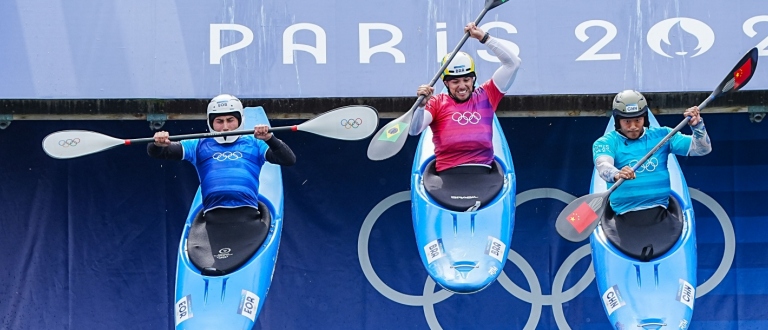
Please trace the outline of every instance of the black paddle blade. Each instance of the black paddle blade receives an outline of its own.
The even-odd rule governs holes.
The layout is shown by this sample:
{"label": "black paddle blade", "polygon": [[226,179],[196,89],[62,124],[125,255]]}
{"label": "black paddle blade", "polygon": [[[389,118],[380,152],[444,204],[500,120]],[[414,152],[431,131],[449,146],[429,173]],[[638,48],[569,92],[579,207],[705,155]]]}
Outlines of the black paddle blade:
{"label": "black paddle blade", "polygon": [[758,50],[756,47],[748,51],[744,56],[714,91],[712,94],[716,97],[722,94],[739,90],[749,82],[754,74],[758,60]]}
{"label": "black paddle blade", "polygon": [[599,219],[603,216],[608,200],[605,192],[602,193],[592,194],[580,197],[568,204],[558,216],[555,224],[558,234],[565,239],[574,242],[579,242],[584,240],[589,237],[599,223]]}
{"label": "black paddle blade", "polygon": [[499,6],[509,1],[507,0],[486,0],[486,8],[490,9],[489,10]]}
{"label": "black paddle blade", "polygon": [[398,153],[402,148],[408,136],[408,131],[413,114],[413,111],[408,111],[403,115],[392,121],[380,129],[373,137],[369,145],[367,152],[368,159],[376,161],[383,160],[391,157]]}

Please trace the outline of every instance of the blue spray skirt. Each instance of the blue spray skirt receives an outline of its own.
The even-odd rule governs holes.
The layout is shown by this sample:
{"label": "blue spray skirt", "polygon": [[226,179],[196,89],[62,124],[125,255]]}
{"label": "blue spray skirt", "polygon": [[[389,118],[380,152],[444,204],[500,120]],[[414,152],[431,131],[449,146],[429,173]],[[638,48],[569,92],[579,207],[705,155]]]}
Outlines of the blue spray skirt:
{"label": "blue spray skirt", "polygon": [[424,172],[430,162],[434,160],[434,148],[431,129],[427,128],[422,134],[413,162],[411,185],[412,217],[417,244],[423,265],[433,280],[448,291],[459,293],[473,293],[483,289],[494,282],[503,268],[506,261],[513,233],[516,190],[516,179],[511,154],[497,118],[494,115],[493,136],[493,144],[495,159],[503,174],[503,184],[500,191],[493,200],[475,211],[465,212],[452,211],[438,204],[427,192],[423,182]]}
{"label": "blue spray skirt", "polygon": [[[675,156],[669,154],[668,163],[672,192],[671,197],[677,200],[683,215],[683,226],[681,235],[669,251],[647,262],[642,262],[626,255],[616,248],[607,238],[601,226],[597,227],[590,237],[593,263],[597,285],[606,314],[615,329],[639,329],[644,330],[667,329],[687,329],[690,324],[695,299],[697,259],[694,213],[686,182]],[[590,193],[599,193],[607,190],[607,183],[594,170]],[[648,112],[651,126],[659,127],[658,121]],[[614,122],[611,118],[606,132],[614,130]]]}
{"label": "blue spray skirt", "polygon": [[[192,203],[182,235],[178,254],[174,313],[175,317],[176,329],[252,329],[262,307],[272,280],[281,236],[283,211],[283,186],[280,166],[266,162],[262,167],[260,177],[259,201],[265,204],[271,215],[271,225],[265,241],[252,257],[238,269],[228,274],[220,276],[206,276],[190,261],[187,251],[187,244],[193,220],[202,209],[202,196],[199,188]],[[245,108],[245,127],[253,127],[257,124],[269,124],[263,108]]]}

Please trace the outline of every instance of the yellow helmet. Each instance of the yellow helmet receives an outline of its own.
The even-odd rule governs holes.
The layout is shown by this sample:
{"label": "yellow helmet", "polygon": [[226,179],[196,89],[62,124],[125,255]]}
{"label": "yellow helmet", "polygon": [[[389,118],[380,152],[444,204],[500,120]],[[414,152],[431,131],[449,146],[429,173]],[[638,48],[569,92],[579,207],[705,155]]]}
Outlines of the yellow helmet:
{"label": "yellow helmet", "polygon": [[[446,67],[441,76],[442,80],[457,78],[468,76],[475,77],[475,63],[471,56],[465,52],[461,51],[456,53],[450,64]],[[444,56],[441,62],[443,66],[451,54],[449,53]]]}

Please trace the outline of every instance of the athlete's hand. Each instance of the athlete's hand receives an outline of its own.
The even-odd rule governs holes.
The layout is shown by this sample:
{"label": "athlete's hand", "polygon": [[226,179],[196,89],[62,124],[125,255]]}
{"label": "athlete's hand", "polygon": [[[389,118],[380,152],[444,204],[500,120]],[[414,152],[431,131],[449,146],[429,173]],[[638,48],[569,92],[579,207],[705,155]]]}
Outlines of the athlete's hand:
{"label": "athlete's hand", "polygon": [[265,141],[268,140],[272,137],[272,133],[269,132],[269,127],[266,125],[256,125],[254,128],[254,137],[261,140]]}
{"label": "athlete's hand", "polygon": [[621,169],[619,173],[617,173],[614,177],[614,181],[618,181],[621,177],[622,178],[626,180],[631,180],[636,178],[636,174],[632,169],[631,167],[627,166],[626,166]]}
{"label": "athlete's hand", "polygon": [[427,102],[432,96],[434,92],[435,88],[428,85],[422,85],[418,87],[417,92],[417,96],[424,95],[425,95],[425,97],[422,101],[421,105],[419,106],[423,107],[426,106]]}
{"label": "athlete's hand", "polygon": [[464,31],[470,33],[470,36],[478,40],[480,40],[484,37],[485,33],[483,30],[476,26],[474,22],[470,22],[465,26]]}
{"label": "athlete's hand", "polygon": [[154,142],[155,146],[162,147],[166,147],[170,146],[171,142],[169,138],[169,133],[165,131],[159,131],[154,134]]}
{"label": "athlete's hand", "polygon": [[686,117],[690,116],[691,118],[689,122],[690,127],[691,126],[695,126],[699,123],[701,118],[698,106],[688,108],[684,113],[685,118]]}

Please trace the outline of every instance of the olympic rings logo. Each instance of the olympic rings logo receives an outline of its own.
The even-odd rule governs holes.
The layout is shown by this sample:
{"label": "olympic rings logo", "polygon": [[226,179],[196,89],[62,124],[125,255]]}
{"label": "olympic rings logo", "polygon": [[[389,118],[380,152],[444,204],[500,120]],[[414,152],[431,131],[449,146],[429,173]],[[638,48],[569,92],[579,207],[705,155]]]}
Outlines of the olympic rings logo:
{"label": "olympic rings logo", "polygon": [[[591,264],[575,285],[563,291],[567,276],[580,260],[590,255],[591,249],[590,244],[586,243],[568,256],[557,270],[551,287],[552,293],[548,295],[544,294],[536,272],[527,260],[515,251],[510,249],[508,255],[508,260],[519,268],[528,283],[529,291],[517,285],[502,271],[497,280],[504,289],[516,298],[531,304],[531,311],[523,329],[535,329],[540,322],[543,306],[552,306],[553,316],[559,329],[571,329],[565,317],[563,305],[576,297],[588,287],[595,278],[594,270]],[[453,293],[443,290],[435,291],[435,283],[431,277],[427,276],[422,295],[409,295],[392,289],[379,278],[372,266],[368,248],[373,226],[381,215],[391,207],[400,203],[410,201],[410,191],[402,191],[386,198],[377,204],[367,215],[361,227],[358,239],[358,258],[365,277],[378,292],[394,302],[408,306],[421,306],[430,329],[442,329],[435,312],[434,305],[451,297]],[[696,298],[704,296],[720,284],[727,274],[734,260],[736,243],[734,229],[730,219],[723,208],[711,197],[696,189],[689,188],[690,197],[710,209],[720,223],[724,235],[725,247],[720,264],[710,278],[696,288]],[[516,198],[516,207],[526,202],[543,198],[552,198],[567,204],[573,201],[576,197],[558,189],[550,188],[538,188],[519,193]]]}
{"label": "olympic rings logo", "polygon": [[[658,167],[659,163],[658,159],[656,157],[652,157],[649,159],[644,163],[635,171],[636,173],[649,172],[653,172]],[[638,162],[638,160],[633,160],[627,165],[634,168],[634,167]]]}
{"label": "olympic rings logo", "polygon": [[244,156],[239,151],[231,152],[228,151],[224,152],[217,152],[212,155],[213,159],[218,161],[235,160],[242,158]]}
{"label": "olympic rings logo", "polygon": [[356,118],[354,119],[342,119],[340,125],[347,129],[355,128],[358,128],[363,122],[361,118]]}
{"label": "olympic rings logo", "polygon": [[58,140],[58,145],[65,148],[70,147],[74,147],[78,145],[81,142],[79,138],[76,138],[72,139]]}
{"label": "olympic rings logo", "polygon": [[475,124],[479,123],[481,117],[480,113],[476,112],[466,112],[462,113],[458,112],[454,112],[452,115],[452,120],[456,121],[459,125]]}

